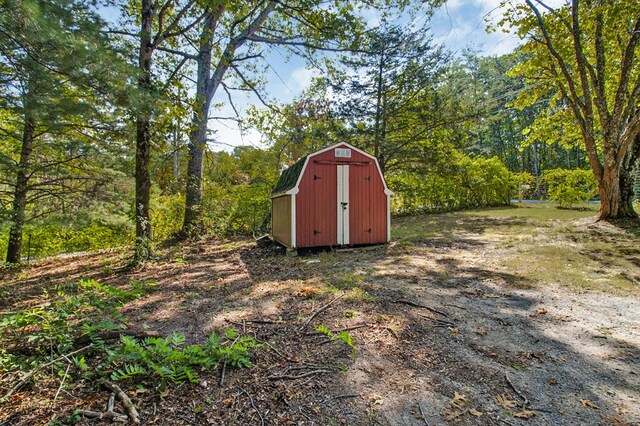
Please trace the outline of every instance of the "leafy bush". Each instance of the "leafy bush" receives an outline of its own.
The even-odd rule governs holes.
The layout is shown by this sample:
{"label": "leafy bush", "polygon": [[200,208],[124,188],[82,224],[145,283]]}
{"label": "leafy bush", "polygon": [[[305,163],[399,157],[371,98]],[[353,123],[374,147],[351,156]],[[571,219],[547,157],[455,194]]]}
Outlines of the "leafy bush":
{"label": "leafy bush", "polygon": [[453,149],[447,156],[439,157],[433,162],[426,161],[422,164],[415,164],[411,167],[389,174],[388,178],[389,184],[396,193],[392,200],[392,207],[398,214],[412,214],[426,212],[439,212],[510,204],[510,200],[517,192],[516,178],[497,158],[469,157]]}
{"label": "leafy bush", "polygon": [[562,169],[552,169],[544,172],[541,177],[540,181],[540,185],[546,188],[547,196],[549,200],[556,202],[563,207],[571,207],[583,203],[587,203],[598,194],[597,181],[591,171],[578,169],[574,170]]}
{"label": "leafy bush", "polygon": [[511,173],[511,180],[513,187],[513,193],[517,195],[518,199],[521,200],[536,197],[536,180],[534,176],[530,173],[526,172],[520,172],[518,173]]}
{"label": "leafy bush", "polygon": [[[128,244],[132,241],[132,230],[127,226],[120,224],[103,224],[95,222],[83,227],[68,226],[56,221],[31,225],[26,227],[23,233],[23,257],[28,255],[31,259],[64,253],[83,251],[89,251],[122,246]],[[0,253],[6,254],[8,239],[8,227],[0,228]]]}

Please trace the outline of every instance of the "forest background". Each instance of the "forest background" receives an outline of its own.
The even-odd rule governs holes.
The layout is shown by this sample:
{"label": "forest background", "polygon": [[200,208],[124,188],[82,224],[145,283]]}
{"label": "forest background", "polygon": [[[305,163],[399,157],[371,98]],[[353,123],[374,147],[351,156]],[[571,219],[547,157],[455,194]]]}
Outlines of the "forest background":
{"label": "forest background", "polygon": [[[309,152],[344,141],[375,154],[393,192],[392,214],[401,215],[507,205],[518,199],[549,200],[564,208],[586,208],[590,202],[601,200],[601,219],[638,218],[632,203],[639,193],[640,73],[636,51],[640,32],[640,6],[609,2],[503,2],[488,30],[509,31],[524,40],[512,53],[487,57],[471,50],[453,52],[433,38],[431,17],[447,3],[435,0],[429,3],[400,0],[359,2],[283,1],[242,2],[179,0],[145,0],[120,3],[67,0],[2,0],[0,8],[0,247],[8,263],[59,253],[134,245],[134,263],[145,262],[157,241],[203,235],[261,235],[270,229],[270,196],[281,171]],[[310,86],[288,103],[269,91],[269,56],[275,52],[305,63],[314,77]],[[238,140],[220,140],[211,124],[232,122],[244,132],[259,133],[261,144],[238,145]],[[258,103],[241,113],[248,94]]]}

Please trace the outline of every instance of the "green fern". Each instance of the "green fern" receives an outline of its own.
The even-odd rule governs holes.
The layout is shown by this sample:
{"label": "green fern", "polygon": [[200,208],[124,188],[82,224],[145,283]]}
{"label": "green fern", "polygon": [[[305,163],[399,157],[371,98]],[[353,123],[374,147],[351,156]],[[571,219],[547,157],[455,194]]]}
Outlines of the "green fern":
{"label": "green fern", "polygon": [[341,341],[348,346],[351,350],[352,357],[355,357],[356,353],[356,347],[354,343],[351,335],[346,330],[340,331],[337,335],[332,332],[328,327],[322,324],[314,325],[315,330],[321,333],[333,341]]}

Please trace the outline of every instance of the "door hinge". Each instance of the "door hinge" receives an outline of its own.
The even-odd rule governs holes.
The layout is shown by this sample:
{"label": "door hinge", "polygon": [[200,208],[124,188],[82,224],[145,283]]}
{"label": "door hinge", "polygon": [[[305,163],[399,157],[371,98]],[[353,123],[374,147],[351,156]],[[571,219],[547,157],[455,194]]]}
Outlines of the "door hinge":
{"label": "door hinge", "polygon": [[318,231],[314,229],[313,233],[314,231],[314,236],[321,233],[321,231]]}

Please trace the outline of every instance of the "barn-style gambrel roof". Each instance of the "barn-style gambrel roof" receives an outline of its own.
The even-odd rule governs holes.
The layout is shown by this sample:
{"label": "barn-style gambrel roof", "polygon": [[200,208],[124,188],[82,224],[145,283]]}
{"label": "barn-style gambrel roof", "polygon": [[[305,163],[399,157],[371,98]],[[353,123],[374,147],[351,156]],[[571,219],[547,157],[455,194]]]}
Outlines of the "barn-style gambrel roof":
{"label": "barn-style gambrel roof", "polygon": [[394,194],[387,186],[383,176],[377,159],[372,155],[349,144],[343,142],[325,148],[303,157],[291,166],[283,171],[272,193],[271,198],[282,195],[295,188],[298,183],[303,172],[304,172],[308,157],[316,155],[337,148],[335,147],[345,146],[358,152],[367,157],[371,158],[375,163],[379,173],[382,178],[385,194],[390,195]]}
{"label": "barn-style gambrel roof", "polygon": [[291,166],[282,172],[278,181],[272,193],[273,194],[278,194],[283,193],[287,191],[295,186],[304,168],[304,166],[307,156],[304,156]]}

